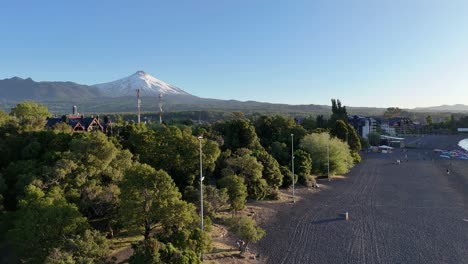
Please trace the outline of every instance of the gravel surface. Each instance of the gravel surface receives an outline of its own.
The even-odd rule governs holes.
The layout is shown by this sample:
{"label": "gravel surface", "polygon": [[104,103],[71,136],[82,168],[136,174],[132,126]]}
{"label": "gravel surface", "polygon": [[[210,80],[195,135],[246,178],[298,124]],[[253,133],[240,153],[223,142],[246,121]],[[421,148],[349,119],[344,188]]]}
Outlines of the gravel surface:
{"label": "gravel surface", "polygon": [[[356,166],[349,174],[347,178],[330,182],[324,181],[324,188],[318,193],[305,194],[301,201],[293,205],[286,205],[265,227],[267,234],[256,246],[266,263],[463,263],[468,263],[468,220],[468,199],[468,184],[468,161],[455,161],[455,165],[446,160],[436,159],[430,148],[456,147],[459,137],[437,136],[428,137],[408,139],[418,143],[419,148],[390,154],[366,153],[362,163]],[[350,219],[346,221],[338,218],[339,214],[349,212]],[[409,161],[404,160],[400,165],[394,164],[396,159],[403,159],[406,153]],[[449,175],[445,173],[447,166],[452,166],[454,172]]]}

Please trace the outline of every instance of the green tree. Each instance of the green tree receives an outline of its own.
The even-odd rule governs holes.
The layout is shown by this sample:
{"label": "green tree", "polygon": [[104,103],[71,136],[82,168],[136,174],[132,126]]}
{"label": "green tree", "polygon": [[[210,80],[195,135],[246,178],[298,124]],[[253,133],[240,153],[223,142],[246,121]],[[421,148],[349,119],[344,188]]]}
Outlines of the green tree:
{"label": "green tree", "polygon": [[10,121],[11,118],[10,117],[7,113],[1,110],[0,111],[0,127],[4,125],[5,124]]}
{"label": "green tree", "polygon": [[316,118],[316,122],[317,128],[323,128],[323,129],[327,128],[327,126],[328,120],[325,119],[323,115],[318,115]]}
{"label": "green tree", "polygon": [[69,151],[60,154],[61,159],[57,160],[54,165],[43,169],[42,173],[40,186],[44,187],[57,185],[64,188],[66,198],[77,205],[82,213],[89,219],[99,221],[99,225],[108,227],[110,236],[113,235],[113,226],[117,220],[117,213],[120,201],[119,198],[120,191],[119,184],[122,180],[124,176],[124,172],[131,167],[132,161],[132,154],[127,150],[118,149],[103,133],[97,132],[74,136],[69,145]]}
{"label": "green tree", "polygon": [[361,137],[360,136],[360,140],[362,147],[362,149],[369,149],[370,145],[371,146],[368,139]]}
{"label": "green tree", "polygon": [[199,226],[200,222],[199,216],[196,212],[194,206],[185,202],[186,201],[178,200],[175,206],[168,208],[167,212],[161,222],[162,230],[156,234],[157,239],[167,245],[170,243],[181,250],[186,250],[196,252],[207,252],[211,247],[211,238],[205,231],[209,231],[211,222],[208,218],[204,218],[204,231],[201,230]]}
{"label": "green tree", "polygon": [[[282,187],[288,188],[288,187],[292,186],[292,173],[290,169],[291,166],[280,166],[280,170],[283,176],[283,183]],[[293,182],[297,183],[298,179],[298,176],[296,172],[295,173],[295,181]]]}
{"label": "green tree", "polygon": [[[269,153],[273,154],[273,143],[278,142],[286,145],[286,149],[291,149],[291,134],[294,134],[293,140],[294,145],[299,144],[300,140],[306,135],[307,131],[301,126],[296,124],[294,120],[290,118],[285,117],[278,115],[273,116],[262,116],[255,121],[255,126],[257,134],[260,139],[261,144]],[[285,165],[291,161],[288,159],[284,160],[284,163],[281,163],[282,159],[278,159],[281,165]]]}
{"label": "green tree", "polygon": [[[229,197],[227,193],[227,189],[225,188],[218,189],[216,186],[208,185],[204,185],[203,192],[203,200],[204,214],[211,217],[215,217],[216,214],[224,208],[228,207],[228,201]],[[200,190],[195,188],[192,186],[188,186],[184,191],[184,196],[186,201],[190,202],[196,205],[199,210],[200,203]]]}
{"label": "green tree", "polygon": [[332,107],[332,114],[330,119],[331,123],[332,124],[336,124],[334,123],[338,120],[341,120],[347,123],[347,111],[346,106],[342,106],[342,105],[339,99],[331,99]]}
{"label": "green tree", "polygon": [[247,189],[244,183],[244,179],[238,176],[234,175],[230,175],[224,177],[218,181],[218,185],[222,188],[227,188],[227,193],[229,197],[229,201],[234,214],[237,214],[238,211],[244,209],[246,201],[247,195]]}
{"label": "green tree", "polygon": [[409,116],[409,114],[408,112],[401,109],[397,107],[390,107],[388,108],[387,108],[383,115],[385,118],[389,118],[402,117]]}
{"label": "green tree", "polygon": [[[197,137],[193,136],[191,130],[188,128],[182,130],[174,126],[164,126],[157,130],[139,131],[131,132],[129,136],[129,146],[139,158],[140,162],[148,164],[155,168],[165,170],[174,180],[177,186],[182,190],[187,186],[193,185],[196,177],[199,175],[199,142]],[[215,168],[215,162],[220,155],[220,151],[216,142],[211,140],[202,139],[203,161],[203,175],[211,174]]]}
{"label": "green tree", "polygon": [[213,130],[223,137],[224,143],[222,147],[223,150],[229,149],[235,151],[240,148],[246,148],[253,149],[258,148],[259,144],[259,140],[256,133],[254,128],[247,119],[234,119],[232,120],[215,123],[213,126]]}
{"label": "green tree", "polygon": [[306,136],[301,142],[300,147],[311,155],[312,159],[312,171],[319,174],[326,175],[327,171],[327,162],[328,158],[327,153],[327,144],[329,148],[330,166],[330,171],[331,175],[342,174],[347,173],[353,165],[353,158],[349,149],[349,146],[344,142],[336,138],[330,138],[329,133],[323,133],[317,134],[313,133]]}
{"label": "green tree", "polygon": [[11,111],[10,115],[18,119],[20,125],[22,129],[27,130],[34,130],[43,129],[46,122],[46,118],[51,115],[46,106],[37,103],[32,101],[26,101],[16,105]]}
{"label": "green tree", "polygon": [[285,165],[289,163],[290,163],[291,159],[290,155],[290,148],[288,148],[287,144],[276,141],[274,142],[273,142],[269,149],[270,152],[273,157],[277,160],[280,165]]}
{"label": "green tree", "polygon": [[346,122],[342,120],[336,120],[333,126],[330,131],[330,134],[345,142],[347,142],[349,134],[348,126]]}
{"label": "green tree", "polygon": [[348,130],[347,139],[347,143],[349,146],[351,151],[357,154],[362,148],[360,139],[356,132],[356,131],[353,126],[351,126],[348,122],[347,125],[347,132]]}
{"label": "green tree", "polygon": [[181,195],[178,191],[173,181],[167,173],[161,170],[157,171],[151,167],[145,164],[139,164],[137,163],[126,172],[124,179],[121,183],[121,196],[120,194],[121,204],[120,211],[122,219],[126,226],[140,228],[144,228],[144,236],[147,241],[150,237],[150,233],[154,228],[156,224],[165,221],[170,221],[167,216],[171,216],[173,212],[180,203]]}
{"label": "green tree", "polygon": [[83,235],[77,235],[71,238],[67,239],[61,247],[62,248],[54,248],[49,254],[44,263],[52,264],[67,263],[106,263],[107,257],[109,250],[109,243],[107,239],[96,230],[86,230]]}
{"label": "green tree", "polygon": [[294,152],[294,158],[295,174],[297,174],[298,179],[299,183],[300,183],[305,186],[309,186],[313,183],[313,179],[310,174],[311,174],[312,168],[312,160],[309,153],[301,149],[299,149]]}
{"label": "green tree", "polygon": [[237,150],[235,155],[227,160],[227,167],[223,171],[223,175],[237,175],[243,177],[248,191],[249,196],[254,199],[259,200],[264,199],[269,193],[270,189],[265,179],[262,178],[263,165],[252,155],[252,151],[248,149],[243,148]]}
{"label": "green tree", "polygon": [[315,129],[318,128],[317,121],[317,119],[312,116],[310,116],[303,119],[301,126],[309,132],[311,132]]}
{"label": "green tree", "polygon": [[255,150],[254,155],[261,164],[263,165],[262,176],[266,181],[270,187],[274,189],[278,189],[278,187],[282,185],[282,181],[283,177],[279,168],[280,166],[278,162],[267,152],[264,150],[260,150],[262,151],[256,151]]}
{"label": "green tree", "polygon": [[0,219],[4,209],[3,201],[3,198],[4,194],[7,189],[7,186],[4,179],[2,175],[0,173]]}
{"label": "green tree", "polygon": [[72,254],[66,251],[64,251],[59,248],[54,248],[47,257],[44,262],[44,263],[49,264],[74,264],[76,263],[74,259]]}
{"label": "green tree", "polygon": [[457,129],[456,124],[455,116],[452,114],[451,113],[450,118],[448,124],[448,126],[453,134],[454,133],[455,133]]}
{"label": "green tree", "polygon": [[149,264],[163,264],[162,260],[160,258],[160,254],[159,252],[165,245],[155,239],[151,238],[151,239],[141,241],[136,243],[132,245],[134,251],[133,255],[129,259],[129,264],[140,264],[144,263]]}
{"label": "green tree", "polygon": [[10,163],[2,172],[7,188],[4,193],[4,205],[7,210],[16,210],[18,201],[24,196],[25,188],[29,184],[40,175],[40,167],[39,163],[35,160],[18,160]]}
{"label": "green tree", "polygon": [[254,243],[261,239],[266,233],[262,228],[258,227],[256,223],[253,219],[246,217],[236,217],[231,219],[229,224],[230,230],[243,240],[245,241],[245,244],[240,251],[244,252],[250,243]]}
{"label": "green tree", "polygon": [[26,188],[26,193],[25,198],[20,201],[19,208],[15,215],[16,219],[14,223],[14,228],[10,230],[9,235],[18,252],[23,260],[27,260],[33,263],[43,263],[45,259],[53,248],[57,248],[64,244],[67,239],[83,233],[88,227],[87,220],[79,212],[76,206],[68,203],[65,199],[62,192],[59,188],[53,188],[46,194],[38,188],[29,184]]}
{"label": "green tree", "polygon": [[425,120],[426,120],[426,124],[429,126],[432,126],[433,122],[432,116],[428,115]]}
{"label": "green tree", "polygon": [[368,138],[370,145],[375,146],[381,145],[380,144],[381,135],[377,132],[371,132],[368,134]]}
{"label": "green tree", "polygon": [[162,263],[173,264],[196,264],[201,263],[200,256],[196,254],[193,250],[181,250],[177,248],[170,243],[168,243],[161,251],[160,249]]}

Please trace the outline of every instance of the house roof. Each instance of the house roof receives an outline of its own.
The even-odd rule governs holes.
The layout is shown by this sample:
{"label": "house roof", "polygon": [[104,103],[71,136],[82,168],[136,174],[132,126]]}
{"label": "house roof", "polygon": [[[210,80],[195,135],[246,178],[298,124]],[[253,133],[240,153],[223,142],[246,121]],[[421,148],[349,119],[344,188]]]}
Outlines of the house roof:
{"label": "house roof", "polygon": [[[70,116],[65,119],[69,122],[66,123],[71,127],[72,130],[76,130],[77,128],[81,128],[86,131],[88,131],[89,127],[93,125],[93,124],[97,124],[100,127],[101,131],[105,131],[110,124],[111,124],[110,121],[106,124],[99,122],[101,121],[94,117],[88,117]],[[49,118],[45,126],[46,128],[50,128],[59,123],[63,123],[63,117],[61,118]]]}

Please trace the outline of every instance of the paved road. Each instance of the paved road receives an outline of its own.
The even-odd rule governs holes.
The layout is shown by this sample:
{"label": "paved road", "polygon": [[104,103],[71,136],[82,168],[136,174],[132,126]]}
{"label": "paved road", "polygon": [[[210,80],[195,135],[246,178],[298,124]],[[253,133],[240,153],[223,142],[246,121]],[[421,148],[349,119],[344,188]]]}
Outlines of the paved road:
{"label": "paved road", "polygon": [[[268,257],[268,263],[435,263],[468,263],[468,222],[462,219],[468,219],[467,209],[464,204],[468,196],[468,191],[457,188],[437,162],[431,161],[430,154],[420,150],[405,152],[410,160],[399,165],[393,165],[394,160],[402,157],[403,153],[386,154],[370,153],[365,155],[363,163],[355,167],[347,179],[334,181],[329,185],[330,189],[305,196],[303,201],[289,206],[278,215],[276,222],[266,227],[267,235],[258,245],[261,254]],[[337,220],[337,214],[349,211],[350,221]]]}

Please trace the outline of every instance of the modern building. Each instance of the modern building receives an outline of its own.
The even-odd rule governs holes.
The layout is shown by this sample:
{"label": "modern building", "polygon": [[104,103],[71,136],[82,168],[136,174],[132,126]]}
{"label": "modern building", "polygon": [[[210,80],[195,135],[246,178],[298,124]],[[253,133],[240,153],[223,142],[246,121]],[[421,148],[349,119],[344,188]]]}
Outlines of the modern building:
{"label": "modern building", "polygon": [[371,117],[366,117],[354,115],[355,116],[348,116],[348,123],[353,126],[356,131],[358,135],[364,138],[367,138],[369,133],[377,131],[377,120]]}
{"label": "modern building", "polygon": [[410,133],[414,130],[415,126],[414,122],[410,119],[405,117],[397,117],[393,118],[390,118],[388,121],[389,126],[394,128],[396,133],[399,134],[406,134]]}
{"label": "modern building", "polygon": [[391,136],[395,136],[396,135],[396,131],[394,127],[391,127],[388,123],[384,122],[380,124],[380,127],[382,131],[386,134]]}

